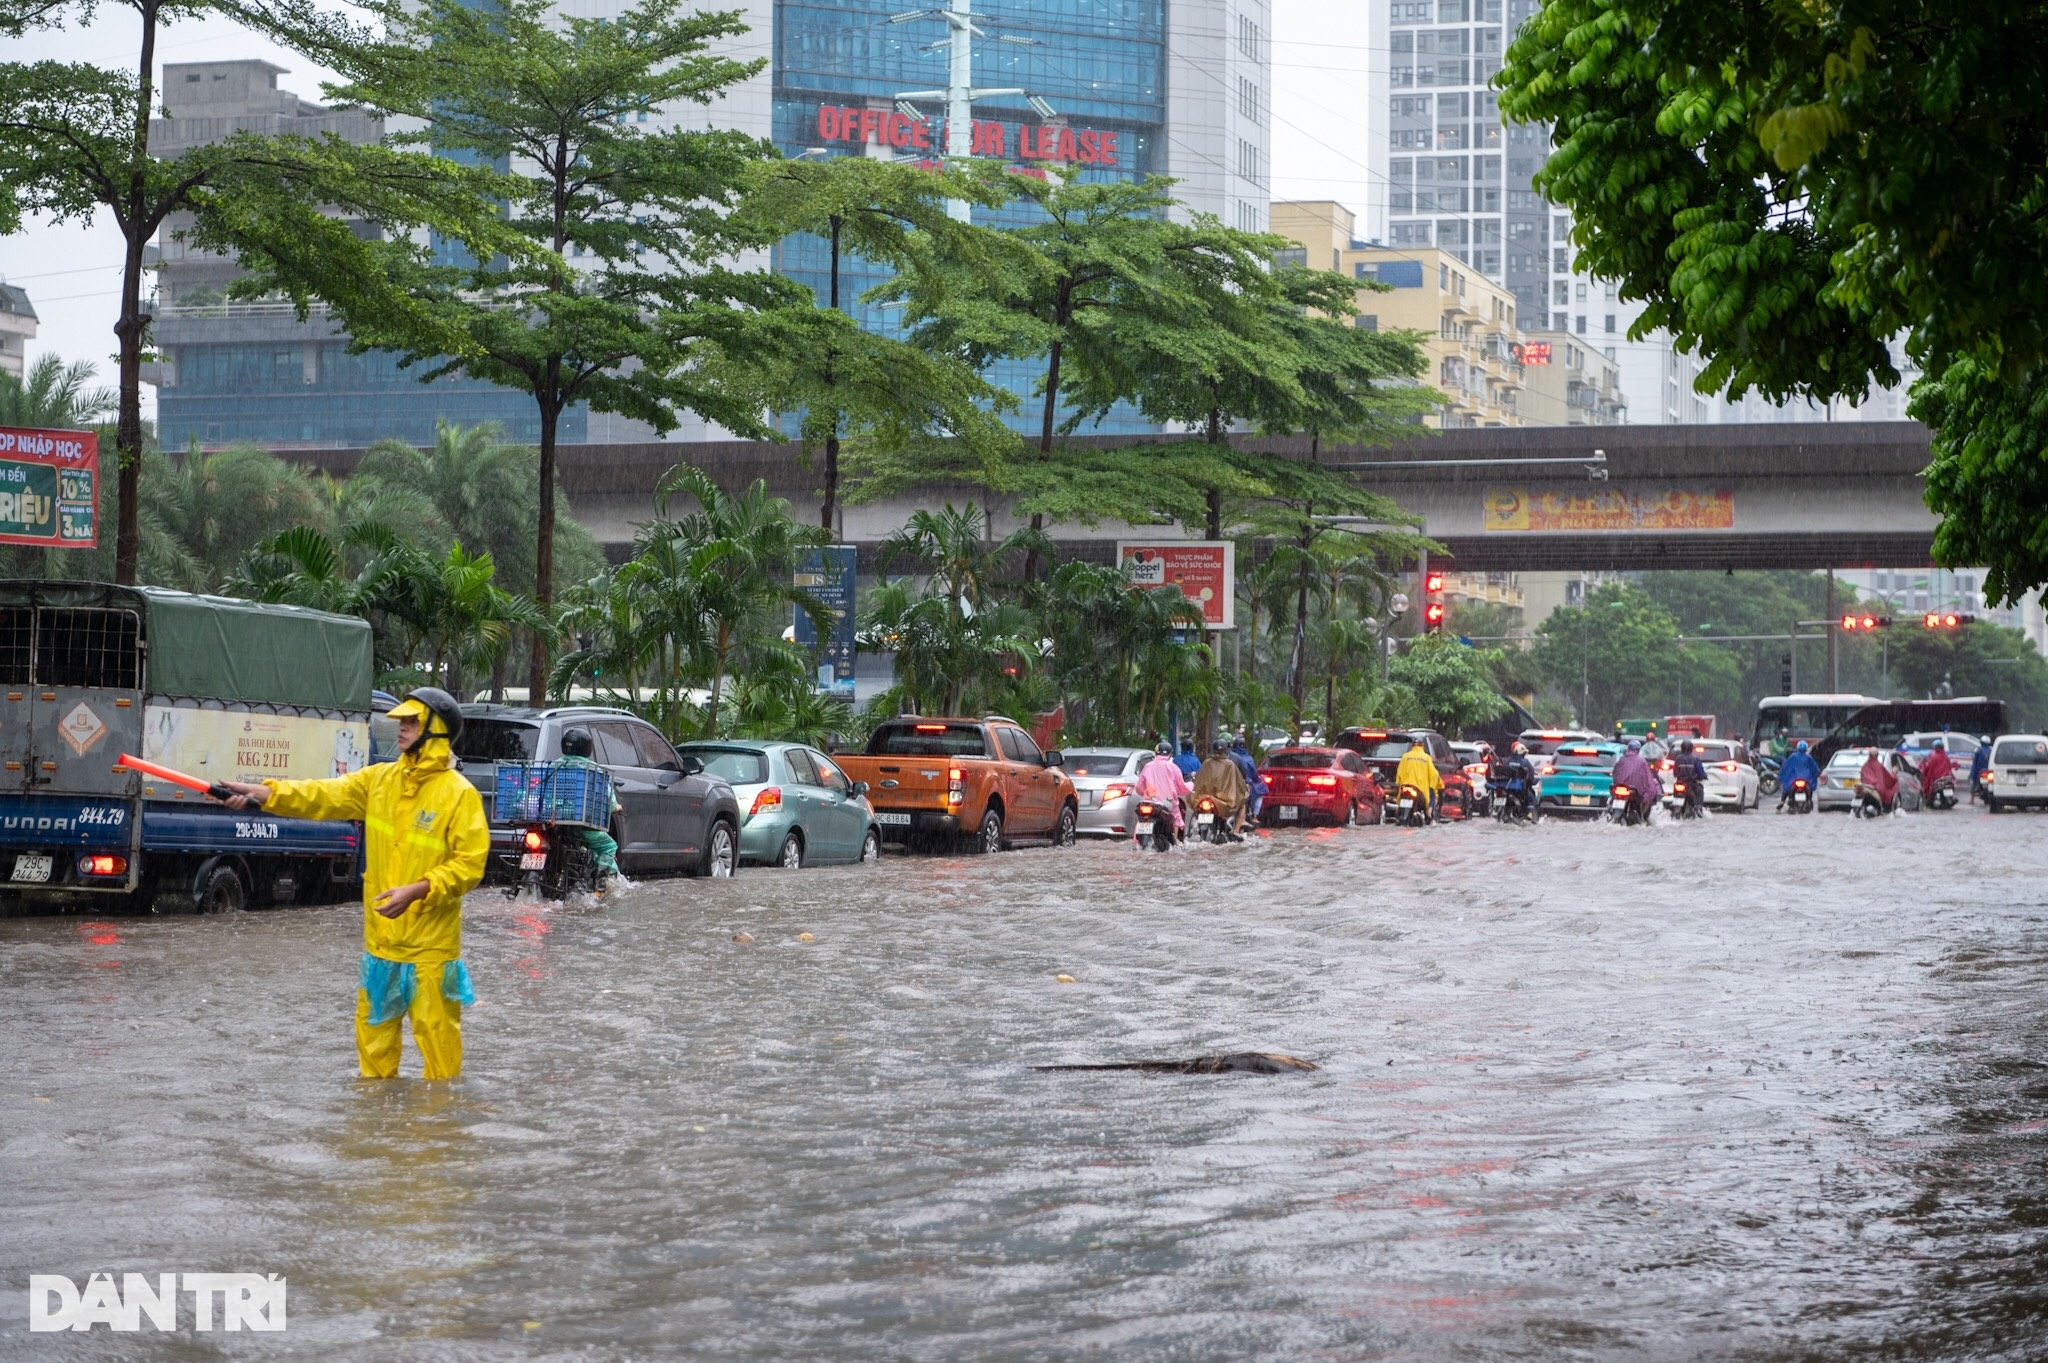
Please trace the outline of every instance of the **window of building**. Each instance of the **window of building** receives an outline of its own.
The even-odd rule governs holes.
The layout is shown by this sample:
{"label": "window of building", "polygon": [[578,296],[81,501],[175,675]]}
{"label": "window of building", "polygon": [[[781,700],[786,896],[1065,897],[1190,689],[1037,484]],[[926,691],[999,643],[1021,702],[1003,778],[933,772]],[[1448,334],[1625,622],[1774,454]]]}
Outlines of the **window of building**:
{"label": "window of building", "polygon": [[1449,272],[1447,264],[1439,263],[1439,279],[1438,286],[1440,290],[1447,290],[1449,286]]}
{"label": "window of building", "polygon": [[1575,287],[1575,296],[1578,301],[1586,301],[1588,294],[1588,285],[1583,281],[1578,281]]}
{"label": "window of building", "polygon": [[1585,315],[1578,315],[1575,320],[1577,333],[1582,335],[1587,333],[1587,319]]}
{"label": "window of building", "polygon": [[1263,184],[1260,150],[1257,145],[1248,140],[1239,139],[1239,175],[1254,184]]}
{"label": "window of building", "polygon": [[1360,329],[1373,332],[1377,332],[1379,328],[1377,316],[1372,314],[1359,314],[1354,319],[1354,326]]}
{"label": "window of building", "polygon": [[1617,330],[1617,314],[1606,314],[1604,317],[1604,331],[1609,334],[1614,334]]}
{"label": "window of building", "polygon": [[1439,0],[1437,19],[1439,23],[1466,22],[1470,14],[1468,0]]}
{"label": "window of building", "polygon": [[1391,242],[1396,245],[1413,245],[1426,246],[1431,243],[1431,225],[1428,220],[1392,223],[1390,227]]}
{"label": "window of building", "polygon": [[1239,76],[1239,97],[1238,104],[1240,116],[1249,122],[1258,123],[1262,121],[1261,110],[1261,91],[1255,82],[1244,77]]}
{"label": "window of building", "polygon": [[1238,43],[1241,53],[1247,58],[1256,62],[1261,60],[1261,36],[1260,28],[1249,15],[1241,14],[1238,17]]}
{"label": "window of building", "polygon": [[1568,317],[1566,313],[1559,312],[1552,315],[1552,330],[1566,331],[1568,327]]}

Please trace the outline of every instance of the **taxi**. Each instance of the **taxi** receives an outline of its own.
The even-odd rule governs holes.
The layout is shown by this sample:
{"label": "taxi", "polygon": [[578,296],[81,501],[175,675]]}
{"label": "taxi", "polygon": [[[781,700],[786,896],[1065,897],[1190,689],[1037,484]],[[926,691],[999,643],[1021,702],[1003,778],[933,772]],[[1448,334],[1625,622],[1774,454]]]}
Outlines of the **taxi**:
{"label": "taxi", "polygon": [[1538,816],[1572,816],[1595,817],[1605,814],[1613,782],[1612,769],[1625,750],[1622,745],[1606,742],[1567,742],[1545,755],[1534,759],[1538,778],[1536,812]]}

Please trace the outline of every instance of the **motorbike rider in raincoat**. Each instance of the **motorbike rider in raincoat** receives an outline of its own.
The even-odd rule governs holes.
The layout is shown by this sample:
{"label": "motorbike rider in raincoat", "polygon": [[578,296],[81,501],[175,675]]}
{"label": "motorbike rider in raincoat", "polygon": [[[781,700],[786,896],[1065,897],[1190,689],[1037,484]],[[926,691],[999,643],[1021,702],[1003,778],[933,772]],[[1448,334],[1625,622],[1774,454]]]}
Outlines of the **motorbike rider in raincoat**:
{"label": "motorbike rider in raincoat", "polygon": [[1183,834],[1185,824],[1181,802],[1191,796],[1192,790],[1173,759],[1171,745],[1161,741],[1155,749],[1155,756],[1139,771],[1135,793],[1142,799],[1148,799],[1167,804],[1171,808],[1176,839]]}
{"label": "motorbike rider in raincoat", "polygon": [[260,807],[281,817],[362,821],[364,828],[364,953],[360,963],[355,1027],[361,1075],[371,1078],[397,1077],[401,1050],[401,1018],[409,1015],[427,1080],[459,1078],[462,1062],[460,1010],[475,998],[461,954],[461,897],[481,882],[490,852],[489,828],[477,790],[455,768],[451,744],[463,725],[456,699],[439,688],[421,687],[388,713],[399,722],[400,758],[326,780],[229,782],[231,809]]}
{"label": "motorbike rider in raincoat", "polygon": [[1627,742],[1626,750],[1617,760],[1612,773],[1612,783],[1617,786],[1626,786],[1631,792],[1631,802],[1647,818],[1649,812],[1661,798],[1662,789],[1643,754],[1643,741],[1631,737]]}
{"label": "motorbike rider in raincoat", "polygon": [[1673,772],[1674,783],[1684,785],[1684,804],[1695,811],[1703,807],[1707,776],[1705,764],[1698,754],[1693,740],[1687,739],[1680,743],[1678,756],[1674,759]]}
{"label": "motorbike rider in raincoat", "polygon": [[1984,791],[1984,777],[1989,769],[1991,750],[1990,737],[1986,735],[1979,735],[1979,745],[1973,754],[1969,775],[1970,789],[1970,800],[1973,805]]}
{"label": "motorbike rider in raincoat", "polygon": [[1264,799],[1269,789],[1248,751],[1244,737],[1240,735],[1235,737],[1230,746],[1230,755],[1244,777],[1249,791],[1246,813],[1248,821],[1257,821],[1261,815]]}
{"label": "motorbike rider in raincoat", "polygon": [[1817,797],[1820,773],[1819,767],[1809,750],[1809,743],[1803,739],[1798,741],[1794,751],[1787,755],[1781,764],[1779,774],[1781,797],[1779,804],[1782,809],[1790,799],[1795,781],[1801,779],[1806,780],[1808,791]]}
{"label": "motorbike rider in raincoat", "polygon": [[1870,791],[1878,797],[1883,812],[1890,813],[1895,807],[1900,783],[1879,749],[1870,749],[1859,772],[1859,791]]}
{"label": "motorbike rider in raincoat", "polygon": [[1398,763],[1395,775],[1395,791],[1397,799],[1400,787],[1410,786],[1420,791],[1429,804],[1431,818],[1440,816],[1441,798],[1445,787],[1442,776],[1421,739],[1417,737]]}
{"label": "motorbike rider in raincoat", "polygon": [[1945,778],[1952,780],[1956,769],[1954,762],[1947,753],[1945,741],[1936,740],[1929,755],[1920,763],[1919,770],[1923,797],[1931,800],[1938,782]]}
{"label": "motorbike rider in raincoat", "polygon": [[1218,811],[1228,822],[1233,832],[1242,832],[1247,818],[1250,791],[1241,771],[1233,759],[1228,744],[1219,738],[1214,744],[1210,758],[1202,764],[1193,780],[1192,795],[1198,800],[1205,796],[1214,798]]}

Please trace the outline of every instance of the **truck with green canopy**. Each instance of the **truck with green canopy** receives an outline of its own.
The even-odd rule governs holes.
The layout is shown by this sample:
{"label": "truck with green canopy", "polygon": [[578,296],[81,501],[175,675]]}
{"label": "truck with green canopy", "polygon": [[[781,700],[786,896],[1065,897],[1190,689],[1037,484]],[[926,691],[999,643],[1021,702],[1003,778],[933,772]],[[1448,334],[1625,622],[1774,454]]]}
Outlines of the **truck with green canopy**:
{"label": "truck with green canopy", "polygon": [[0,581],[0,909],[104,908],[111,902],[211,910],[312,900],[347,893],[359,874],[360,831],[351,824],[320,824],[228,810],[198,794],[127,769],[118,761],[124,753],[210,780],[307,779],[346,774],[368,762],[373,660],[371,630],[366,620],[303,608],[147,587],[41,580]]}

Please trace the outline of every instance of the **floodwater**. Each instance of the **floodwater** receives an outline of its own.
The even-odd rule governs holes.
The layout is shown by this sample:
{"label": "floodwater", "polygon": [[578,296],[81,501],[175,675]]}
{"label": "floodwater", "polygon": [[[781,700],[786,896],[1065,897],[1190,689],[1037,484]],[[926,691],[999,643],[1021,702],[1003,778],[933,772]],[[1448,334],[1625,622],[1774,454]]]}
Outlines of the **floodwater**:
{"label": "floodwater", "polygon": [[[356,1081],[350,1032],[358,910],[296,910],[210,919],[0,921],[7,1066],[0,1084],[0,1357],[716,1360],[2039,1358],[2048,1353],[2048,855],[2039,818],[1963,811],[1883,821],[1726,815],[1695,826],[1327,830],[1157,856],[1115,844],[636,886],[603,903],[547,908],[473,896],[466,945],[481,1001],[465,1015],[468,1069],[459,1087]],[[22,1304],[29,1273],[279,1272],[290,1282],[285,1333],[183,1334],[28,1334]],[[1029,1066],[1243,1050],[1284,1050],[1319,1062],[1317,1074],[1207,1077],[1033,1072]]]}

